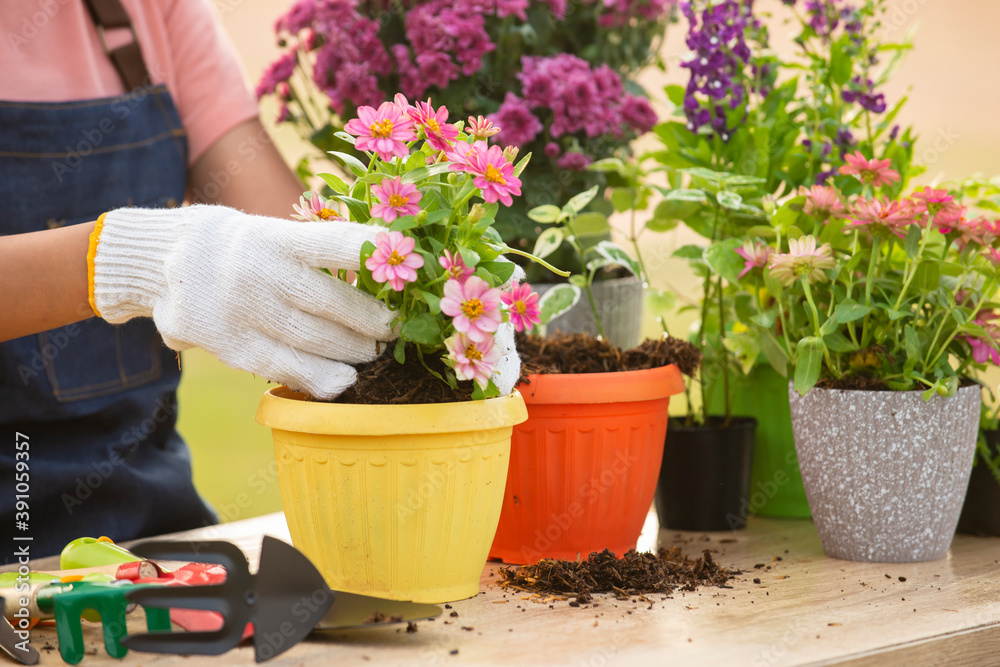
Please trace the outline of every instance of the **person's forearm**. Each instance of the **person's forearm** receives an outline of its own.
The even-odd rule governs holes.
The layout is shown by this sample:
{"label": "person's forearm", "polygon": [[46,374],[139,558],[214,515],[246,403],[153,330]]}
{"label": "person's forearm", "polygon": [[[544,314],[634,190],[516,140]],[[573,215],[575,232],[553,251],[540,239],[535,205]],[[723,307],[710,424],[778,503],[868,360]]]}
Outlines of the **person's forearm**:
{"label": "person's forearm", "polygon": [[0,342],[62,326],[94,316],[88,301],[87,251],[94,222],[57,229],[0,237],[0,337]]}

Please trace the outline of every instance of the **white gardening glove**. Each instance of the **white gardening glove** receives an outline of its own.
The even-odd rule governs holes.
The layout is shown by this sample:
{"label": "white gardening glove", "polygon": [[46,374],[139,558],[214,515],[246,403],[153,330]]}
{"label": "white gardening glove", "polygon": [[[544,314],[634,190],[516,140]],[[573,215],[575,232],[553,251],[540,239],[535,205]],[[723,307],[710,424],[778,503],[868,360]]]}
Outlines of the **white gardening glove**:
{"label": "white gardening glove", "polygon": [[166,344],[177,351],[200,346],[231,367],[247,371],[323,399],[334,398],[356,381],[356,371],[346,364],[369,362],[385,347],[376,343],[396,338],[388,325],[394,315],[380,302],[344,282],[321,272],[319,268],[358,270],[361,244],[373,240],[379,228],[344,221],[296,222],[251,215],[226,207],[201,205],[174,209],[120,209],[107,213],[99,224],[93,256],[92,304],[103,320],[118,324],[135,317],[151,316]]}
{"label": "white gardening glove", "polygon": [[[497,365],[497,374],[494,378],[494,382],[499,390],[502,397],[511,393],[520,375],[521,361],[515,346],[515,329],[512,322],[508,321],[501,324],[495,334],[495,343],[504,353]],[[517,285],[525,279],[525,271],[519,266],[515,266],[514,272],[509,280],[502,286],[502,290],[508,290]],[[510,261],[501,255],[494,261]]]}

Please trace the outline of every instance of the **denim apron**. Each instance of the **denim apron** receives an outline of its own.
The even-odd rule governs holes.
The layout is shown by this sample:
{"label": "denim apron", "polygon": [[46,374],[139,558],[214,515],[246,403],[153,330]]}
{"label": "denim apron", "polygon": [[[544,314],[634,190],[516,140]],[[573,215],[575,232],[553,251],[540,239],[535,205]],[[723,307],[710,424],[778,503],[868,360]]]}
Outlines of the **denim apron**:
{"label": "denim apron", "polygon": [[[177,414],[176,392],[180,376],[177,354],[165,347],[151,319],[141,318],[116,326],[97,319],[87,307],[88,320],[0,344],[0,494],[0,535],[16,533],[14,512],[15,432],[30,438],[30,515],[31,557],[55,554],[76,537],[106,535],[117,541],[215,524],[216,516],[194,490],[189,452],[175,429]],[[20,234],[92,221],[105,211],[125,206],[157,208],[178,206],[185,196],[187,172],[187,140],[176,109],[165,86],[142,87],[120,97],[63,103],[0,103],[0,235]],[[4,549],[0,561],[12,559],[13,549]]]}

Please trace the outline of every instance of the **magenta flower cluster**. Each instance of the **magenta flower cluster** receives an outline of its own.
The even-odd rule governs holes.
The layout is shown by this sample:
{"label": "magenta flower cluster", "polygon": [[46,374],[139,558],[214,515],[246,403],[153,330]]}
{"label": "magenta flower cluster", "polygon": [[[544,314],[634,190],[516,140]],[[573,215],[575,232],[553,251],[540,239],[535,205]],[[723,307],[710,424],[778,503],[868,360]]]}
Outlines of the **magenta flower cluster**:
{"label": "magenta flower cluster", "polygon": [[593,67],[581,58],[568,54],[546,57],[524,56],[517,76],[522,88],[521,97],[509,92],[497,112],[489,118],[504,129],[496,140],[522,147],[539,137],[546,128],[541,118],[551,119],[546,133],[552,138],[581,133],[590,139],[607,133],[619,139],[629,131],[639,134],[649,131],[656,122],[656,115],[645,98],[626,93],[621,77],[607,65]]}

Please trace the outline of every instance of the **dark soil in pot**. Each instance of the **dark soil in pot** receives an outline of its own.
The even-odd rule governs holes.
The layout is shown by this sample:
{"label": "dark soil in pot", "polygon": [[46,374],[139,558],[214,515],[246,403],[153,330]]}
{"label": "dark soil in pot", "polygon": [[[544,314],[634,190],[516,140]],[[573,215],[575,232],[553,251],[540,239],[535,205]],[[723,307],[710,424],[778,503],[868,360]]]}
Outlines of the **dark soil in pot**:
{"label": "dark soil in pot", "polygon": [[757,421],[751,417],[731,417],[728,421],[722,416],[710,416],[706,425],[686,426],[683,420],[676,419],[669,421],[656,498],[656,506],[661,526],[677,530],[706,531],[737,530],[745,527],[750,503],[750,478]]}
{"label": "dark soil in pot", "polygon": [[[984,536],[1000,536],[1000,485],[989,468],[983,461],[979,460],[972,470],[968,488],[957,528],[960,533]],[[1000,430],[985,431],[987,447],[994,455],[1000,451]]]}
{"label": "dark soil in pot", "polygon": [[557,333],[542,337],[518,334],[516,340],[517,348],[522,360],[522,382],[529,374],[562,374],[603,373],[642,370],[676,364],[682,373],[689,376],[697,370],[701,360],[701,352],[692,344],[677,338],[648,339],[638,346],[624,351],[605,340],[601,340],[590,334],[582,333],[567,334]]}
{"label": "dark soil in pot", "polygon": [[[387,351],[373,362],[356,367],[358,371],[358,381],[333,401],[339,403],[376,405],[399,404],[421,404],[470,401],[473,390],[473,381],[458,382],[458,389],[453,389],[443,381],[429,374],[412,347],[408,348],[405,364],[398,363],[392,355],[396,342],[389,344]],[[426,357],[425,361],[432,370],[443,373],[446,368],[438,358]]]}

